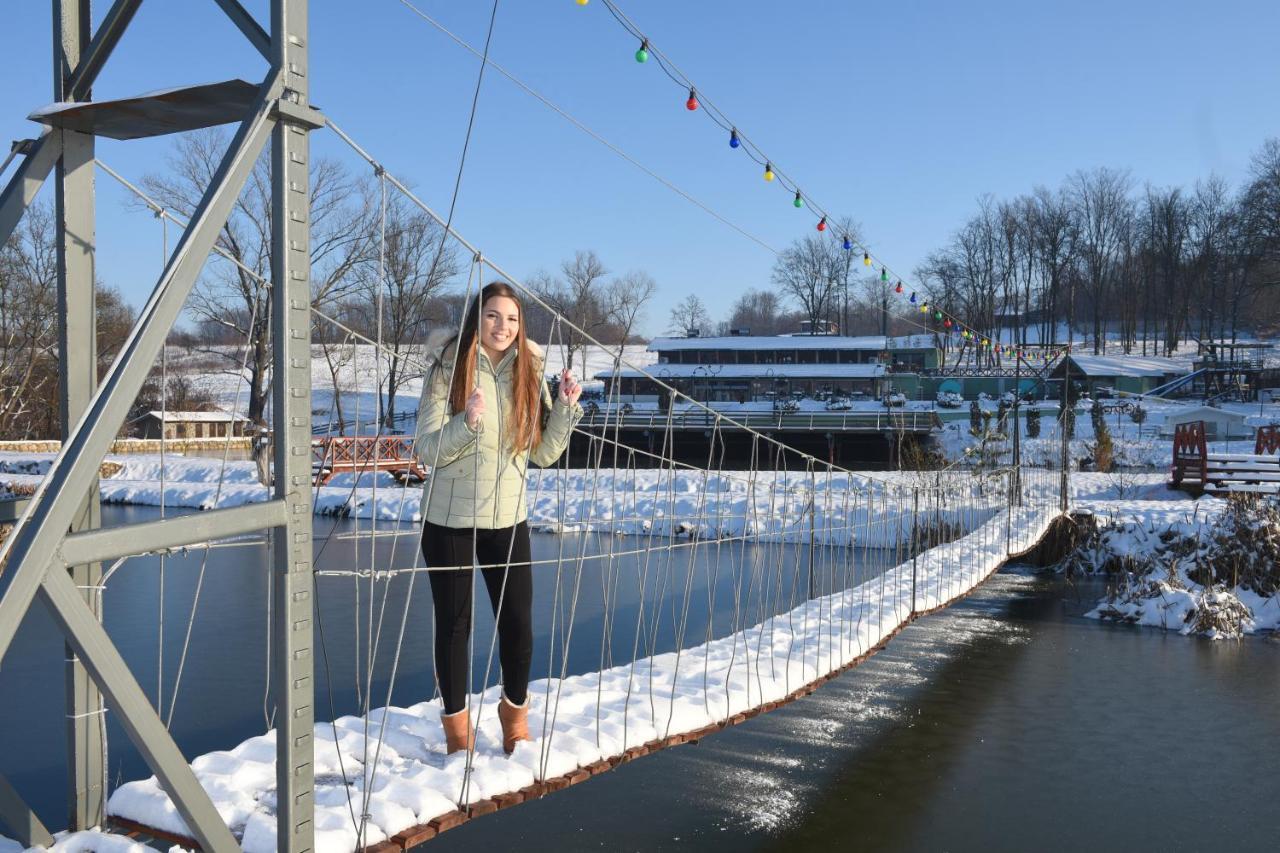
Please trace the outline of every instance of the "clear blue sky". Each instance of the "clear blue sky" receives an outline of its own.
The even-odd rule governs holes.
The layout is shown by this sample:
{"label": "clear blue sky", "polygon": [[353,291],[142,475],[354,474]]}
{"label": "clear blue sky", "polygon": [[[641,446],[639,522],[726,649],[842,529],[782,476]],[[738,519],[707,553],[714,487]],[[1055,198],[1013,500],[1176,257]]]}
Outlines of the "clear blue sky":
{"label": "clear blue sky", "polygon": [[[717,0],[620,0],[621,7],[782,167],[825,207],[861,221],[870,246],[900,271],[908,272],[972,214],[978,195],[1013,196],[1040,184],[1056,186],[1070,171],[1104,165],[1130,169],[1138,183],[1189,185],[1215,171],[1237,186],[1261,141],[1280,132],[1275,104],[1280,78],[1273,40],[1280,29],[1280,4],[1270,0],[1116,0],[856,3],[776,3]],[[703,295],[717,320],[742,290],[766,285],[774,256],[681,199],[491,72],[486,78],[455,225],[518,276],[554,267],[577,249],[594,248],[613,272],[644,268],[660,283],[643,331],[661,333],[671,306],[692,291]],[[635,45],[597,0],[582,8],[570,0],[505,0],[499,10],[491,56],[635,157],[777,248],[811,231],[813,223],[702,115],[684,110],[685,96],[655,67],[634,62]],[[311,25],[313,101],[435,205],[446,207],[478,62],[394,0],[315,0]],[[266,69],[210,0],[148,0],[94,90],[99,99],[234,76],[257,81]],[[37,133],[24,115],[50,100],[49,3],[25,1],[6,10],[6,71],[0,94],[0,134],[7,140]],[[141,305],[159,270],[160,228],[101,176],[99,276]],[[420,6],[477,46],[482,42],[491,4],[482,0],[421,0]],[[99,156],[134,179],[161,166],[170,140],[102,142]],[[317,152],[340,155],[336,142],[316,137]],[[266,2],[245,4],[265,21]]]}

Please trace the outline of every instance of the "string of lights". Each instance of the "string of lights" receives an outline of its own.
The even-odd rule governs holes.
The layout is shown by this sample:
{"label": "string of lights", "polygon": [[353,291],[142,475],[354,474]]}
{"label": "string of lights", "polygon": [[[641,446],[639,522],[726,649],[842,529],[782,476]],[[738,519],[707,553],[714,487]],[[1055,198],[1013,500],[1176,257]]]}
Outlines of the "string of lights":
{"label": "string of lights", "polygon": [[[843,251],[861,251],[865,267],[880,266],[880,280],[886,287],[891,280],[897,282],[891,290],[933,325],[912,324],[949,337],[957,336],[963,344],[971,344],[976,351],[1048,364],[1069,350],[1066,344],[1056,344],[1048,348],[1033,349],[1027,344],[1004,344],[997,335],[981,331],[963,322],[955,315],[905,287],[901,276],[891,275],[889,264],[878,257],[853,234],[836,232],[829,224],[837,221],[828,211],[790,177],[726,114],[656,45],[651,37],[643,31],[611,0],[599,0],[612,18],[638,45],[633,58],[638,64],[646,65],[651,61],[686,95],[685,110],[692,112],[701,112],[728,134],[728,145],[732,150],[741,152],[763,169],[762,176],[765,181],[781,187],[792,196],[792,205],[798,209],[807,209],[816,219],[816,230],[840,241]],[[591,0],[574,0],[578,6],[587,6]]]}

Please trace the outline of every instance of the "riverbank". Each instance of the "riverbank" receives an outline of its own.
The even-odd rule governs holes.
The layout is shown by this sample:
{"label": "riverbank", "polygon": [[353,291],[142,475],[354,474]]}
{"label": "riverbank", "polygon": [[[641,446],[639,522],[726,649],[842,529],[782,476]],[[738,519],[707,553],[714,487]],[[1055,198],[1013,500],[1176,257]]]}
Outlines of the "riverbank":
{"label": "riverbank", "polygon": [[1274,501],[1242,499],[1207,499],[1179,504],[1127,501],[1094,508],[1094,523],[1079,546],[1063,563],[1064,572],[1108,577],[1108,590],[1087,617],[1158,628],[1215,639],[1233,639],[1249,634],[1280,630],[1280,511]]}

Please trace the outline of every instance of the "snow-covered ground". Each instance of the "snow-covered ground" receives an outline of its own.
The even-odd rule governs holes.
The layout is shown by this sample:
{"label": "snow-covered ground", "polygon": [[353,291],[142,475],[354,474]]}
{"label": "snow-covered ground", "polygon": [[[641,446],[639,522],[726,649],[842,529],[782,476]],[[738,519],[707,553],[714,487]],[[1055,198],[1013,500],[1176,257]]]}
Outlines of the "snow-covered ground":
{"label": "snow-covered ground", "polygon": [[[1126,414],[1108,414],[1103,417],[1112,438],[1116,465],[1126,467],[1168,469],[1172,462],[1172,430],[1166,426],[1169,420],[1199,405],[1146,400],[1140,404],[1147,412],[1147,419],[1140,426]],[[1039,437],[1030,437],[1024,407],[1020,420],[1022,459],[1031,464],[1056,463],[1060,457],[1061,437],[1057,402],[1033,404],[1041,411]],[[982,436],[972,434],[965,404],[963,419],[945,422],[937,437],[937,444],[944,457],[950,461],[983,456],[984,444]],[[1089,409],[1089,402],[1078,405],[1070,454],[1074,464],[1092,458],[1096,437]],[[1248,427],[1280,423],[1280,404],[1223,403],[1218,408],[1241,415]],[[1012,432],[1008,428],[986,441],[985,448],[990,461],[1008,464],[1012,461]],[[1253,437],[1208,442],[1208,452],[1245,453],[1254,451]],[[991,413],[994,431],[998,401],[981,401],[981,411]],[[1106,400],[1105,405],[1122,401]]]}

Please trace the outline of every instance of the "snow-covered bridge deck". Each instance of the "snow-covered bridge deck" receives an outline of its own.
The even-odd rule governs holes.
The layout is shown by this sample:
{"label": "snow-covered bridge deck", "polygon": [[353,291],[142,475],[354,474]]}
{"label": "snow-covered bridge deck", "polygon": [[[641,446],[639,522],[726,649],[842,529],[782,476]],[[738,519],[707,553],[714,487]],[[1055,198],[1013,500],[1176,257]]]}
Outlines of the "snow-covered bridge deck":
{"label": "snow-covered bridge deck", "polygon": [[[533,741],[520,744],[512,756],[503,755],[496,716],[497,686],[472,697],[473,713],[480,717],[476,752],[445,755],[437,701],[373,710],[367,717],[346,717],[314,727],[316,851],[408,848],[473,818],[557,791],[659,749],[699,739],[806,694],[871,655],[914,618],[967,595],[1011,556],[1033,549],[1060,515],[1046,488],[1031,488],[1027,506],[998,508],[964,536],[925,551],[868,581],[809,601],[744,630],[675,653],[643,658],[599,672],[535,681],[530,688]],[[200,756],[191,765],[225,821],[247,852],[275,850],[274,790],[276,777],[274,731],[227,750]],[[112,795],[107,810],[118,827],[192,844],[186,826],[154,777],[120,786]],[[361,838],[359,815],[367,814]]]}

